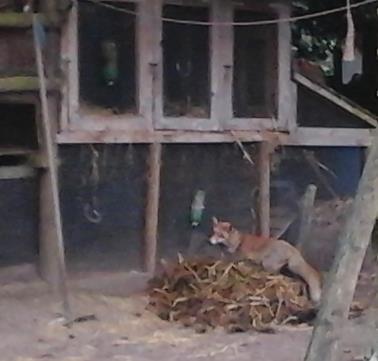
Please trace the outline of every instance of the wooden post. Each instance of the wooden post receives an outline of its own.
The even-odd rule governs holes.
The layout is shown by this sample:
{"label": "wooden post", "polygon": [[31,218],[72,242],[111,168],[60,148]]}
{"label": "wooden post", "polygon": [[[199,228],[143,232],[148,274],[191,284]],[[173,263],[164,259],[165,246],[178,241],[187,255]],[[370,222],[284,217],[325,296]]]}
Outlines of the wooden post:
{"label": "wooden post", "polygon": [[154,143],[150,145],[149,164],[148,162],[149,170],[149,174],[147,186],[148,187],[147,194],[147,200],[145,220],[145,245],[144,264],[146,272],[153,274],[155,272],[156,264],[157,245],[158,227],[158,214],[160,190],[160,174],[161,164],[162,144],[160,143]]}
{"label": "wooden post", "polygon": [[259,152],[259,205],[260,235],[268,237],[270,234],[270,159],[271,147],[268,142],[261,142]]}
{"label": "wooden post", "polygon": [[[211,67],[211,87],[212,91],[211,114],[211,119],[218,123],[220,129],[224,128],[227,122],[232,119],[232,93],[233,71],[233,30],[232,26],[218,25],[211,26],[211,41],[210,45]],[[225,0],[212,0],[211,5],[211,20],[216,23],[229,22],[233,22],[233,7],[232,2]]]}
{"label": "wooden post", "polygon": [[298,235],[296,244],[296,248],[301,251],[303,250],[304,246],[309,234],[311,228],[313,217],[315,197],[316,197],[317,187],[311,183],[307,188],[305,194],[304,194],[301,202],[300,217],[300,222]]}
{"label": "wooden post", "polygon": [[[290,130],[291,131],[295,129],[297,125],[297,113],[296,115],[297,107],[297,90],[296,86],[291,79],[291,28],[289,22],[282,22],[278,24],[278,122],[279,127]],[[291,7],[288,1],[284,3],[275,5],[278,11],[280,19],[290,17],[291,13]]]}
{"label": "wooden post", "polygon": [[368,156],[353,205],[347,219],[346,224],[340,236],[339,248],[327,281],[320,311],[318,317],[306,355],[305,361],[337,361],[341,359],[340,336],[340,331],[348,316],[361,266],[372,234],[378,212],[378,135],[376,135]]}
{"label": "wooden post", "polygon": [[54,108],[54,104],[48,102],[45,74],[45,70],[43,61],[42,46],[37,29],[38,25],[38,17],[34,15],[33,27],[34,43],[37,64],[37,68],[40,85],[40,97],[42,112],[42,146],[44,151],[47,156],[48,166],[47,170],[42,174],[41,179],[40,216],[41,214],[40,225],[41,238],[40,245],[41,270],[46,279],[49,281],[55,292],[59,293],[63,306],[64,317],[69,320],[72,316],[68,296],[66,281],[63,238],[60,209],[57,168],[56,158],[57,154],[57,148],[55,140],[55,133],[52,126],[52,120],[50,116],[50,110]]}
{"label": "wooden post", "polygon": [[41,1],[41,7],[43,12],[46,13],[49,19],[56,22],[58,21],[57,2],[59,1],[55,0],[44,0],[46,1]]}
{"label": "wooden post", "polygon": [[161,18],[162,8],[162,0],[142,0],[138,2],[137,30],[137,63],[138,85],[137,92],[138,106],[140,114],[151,121],[150,126],[153,128],[161,117],[163,112],[163,89],[162,74],[163,70],[162,53],[162,22]]}

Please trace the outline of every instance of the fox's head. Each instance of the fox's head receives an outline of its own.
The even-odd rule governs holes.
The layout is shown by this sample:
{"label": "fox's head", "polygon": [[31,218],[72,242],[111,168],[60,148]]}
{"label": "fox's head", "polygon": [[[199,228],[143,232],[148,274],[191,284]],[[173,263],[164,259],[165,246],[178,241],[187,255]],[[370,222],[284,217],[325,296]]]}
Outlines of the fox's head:
{"label": "fox's head", "polygon": [[227,222],[218,221],[218,219],[214,217],[213,218],[213,233],[211,237],[209,238],[209,242],[213,245],[222,244],[228,247],[231,234],[233,228],[231,223]]}

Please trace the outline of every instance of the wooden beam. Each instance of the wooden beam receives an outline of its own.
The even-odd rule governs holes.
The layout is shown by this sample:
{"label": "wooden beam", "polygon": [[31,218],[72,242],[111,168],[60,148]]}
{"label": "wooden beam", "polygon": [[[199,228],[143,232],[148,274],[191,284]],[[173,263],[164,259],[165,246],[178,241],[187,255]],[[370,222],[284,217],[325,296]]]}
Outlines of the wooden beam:
{"label": "wooden beam", "polygon": [[[32,27],[33,22],[33,18],[31,13],[6,12],[0,12],[0,28],[25,28]],[[45,15],[39,14],[39,17],[44,25],[52,25],[51,21],[48,21],[48,19]]]}
{"label": "wooden beam", "polygon": [[[235,138],[228,132],[207,132],[185,131],[167,131],[139,130],[129,130],[105,129],[101,130],[85,129],[72,129],[63,131],[57,135],[58,142],[62,144],[75,144],[98,143],[114,144],[121,143],[130,143],[149,144],[154,142],[167,143],[233,143]],[[298,128],[294,132],[289,134],[280,132],[268,131],[236,131],[234,132],[242,142],[260,142],[275,137],[279,139],[282,145],[295,146],[324,146],[337,147],[341,146],[364,147],[371,145],[371,131],[367,129],[318,128]]]}
{"label": "wooden beam", "polygon": [[70,11],[66,22],[62,30],[61,49],[61,55],[63,63],[65,64],[64,69],[67,73],[66,75],[67,83],[63,89],[63,107],[67,107],[69,109],[63,109],[68,115],[67,123],[73,125],[79,121],[78,117],[79,111],[79,79],[80,79],[78,54],[79,50],[78,37],[78,0],[73,0],[72,7]]}
{"label": "wooden beam", "polygon": [[337,361],[342,358],[341,337],[341,331],[348,318],[349,311],[353,298],[362,263],[369,244],[378,213],[378,134],[374,140],[373,144],[368,156],[353,205],[339,239],[339,248],[327,281],[321,307],[306,354],[305,361]]}
{"label": "wooden beam", "polygon": [[371,145],[372,133],[369,129],[338,128],[305,127],[298,127],[295,131],[291,132],[284,144],[294,146],[341,146],[364,147]]}
{"label": "wooden beam", "polygon": [[311,229],[313,217],[315,197],[316,197],[317,187],[311,183],[307,188],[303,197],[301,201],[300,207],[300,211],[299,222],[300,220],[298,235],[296,244],[296,248],[301,251],[305,248],[306,241],[309,235]]}
{"label": "wooden beam", "polygon": [[0,156],[9,155],[13,155],[18,156],[16,155],[24,156],[28,156],[37,153],[38,151],[34,149],[19,147],[1,147],[0,150]]}
{"label": "wooden beam", "polygon": [[158,129],[163,130],[194,131],[219,131],[219,123],[208,118],[201,118],[179,117],[160,117],[158,120]]}
{"label": "wooden beam", "polygon": [[58,10],[58,1],[60,2],[61,0],[41,0],[40,3],[40,7],[41,11],[45,14],[47,14],[48,18],[52,20],[54,23],[58,23],[59,19]]}
{"label": "wooden beam", "polygon": [[328,100],[351,114],[359,118],[374,127],[378,127],[377,117],[372,114],[367,110],[362,108],[350,100],[330,89],[320,85],[314,82],[300,74],[296,72],[294,74],[294,78],[297,82],[303,86]]}
{"label": "wooden beam", "polygon": [[14,179],[31,178],[36,176],[36,170],[33,168],[29,166],[25,165],[20,165],[16,166],[0,166],[0,178],[1,180],[8,179]]}
{"label": "wooden beam", "polygon": [[33,22],[33,27],[34,43],[40,88],[40,97],[42,113],[42,146],[48,162],[48,169],[41,175],[40,202],[40,250],[41,272],[50,283],[56,293],[58,293],[61,299],[65,318],[70,321],[72,317],[66,282],[66,277],[63,236],[59,197],[57,166],[56,162],[57,154],[57,145],[55,141],[56,129],[53,129],[53,119],[50,113],[55,108],[54,117],[57,121],[56,101],[52,98],[50,102],[47,93],[45,74],[45,68],[43,58],[42,48],[37,27],[38,25],[38,17],[34,15]]}
{"label": "wooden beam", "polygon": [[224,124],[223,128],[226,130],[230,130],[237,131],[235,130],[244,131],[248,131],[252,130],[259,131],[263,131],[267,130],[274,131],[277,129],[277,120],[273,118],[233,118],[227,120]]}
{"label": "wooden beam", "polygon": [[259,168],[259,194],[258,205],[259,209],[260,233],[262,236],[269,237],[270,235],[270,164],[271,146],[268,142],[264,142],[260,143],[258,164]]}
{"label": "wooden beam", "polygon": [[[286,22],[282,22],[278,24],[278,125],[280,129],[288,129],[290,130],[295,128],[297,123],[296,116],[297,99],[296,98],[296,88],[291,79],[291,30],[290,23]],[[279,14],[279,18],[288,18],[291,14],[291,8],[289,4],[277,4],[275,7]]]}
{"label": "wooden beam", "polygon": [[[205,132],[183,131],[158,131],[146,130],[140,131],[114,130],[94,131],[82,129],[83,130],[77,130],[65,131],[57,135],[59,143],[64,144],[102,143],[109,143],[113,144],[120,143],[131,143],[148,144],[156,142],[163,143],[220,143],[224,142],[229,143],[234,143],[234,138],[229,132],[225,133],[219,132]],[[255,141],[259,142],[264,139],[264,135],[260,132],[235,132],[242,141]]]}
{"label": "wooden beam", "polygon": [[147,0],[141,0],[137,6],[138,8],[137,26],[136,30],[137,38],[137,46],[138,50],[137,54],[138,94],[137,94],[139,113],[146,119],[150,120],[150,125],[157,124],[157,119],[162,115],[163,89],[162,75],[163,71],[162,56],[162,22],[161,18],[162,6],[162,0],[157,0],[153,1]]}
{"label": "wooden beam", "polygon": [[156,264],[157,249],[158,227],[158,221],[160,189],[160,174],[161,166],[162,144],[158,143],[154,143],[150,145],[148,166],[149,168],[149,174],[147,186],[147,200],[145,218],[145,244],[144,265],[146,272],[152,274],[155,272]]}
{"label": "wooden beam", "polygon": [[[210,52],[211,70],[211,87],[212,91],[211,110],[211,122],[214,128],[222,129],[228,119],[232,119],[233,108],[232,101],[233,67],[233,26],[223,26],[215,25],[210,28],[211,34]],[[227,0],[211,0],[211,21],[216,23],[229,22],[233,22],[233,3]]]}
{"label": "wooden beam", "polygon": [[[0,77],[0,93],[14,92],[18,92],[39,91],[39,82],[38,77],[34,76],[16,76],[12,77]],[[55,90],[59,89],[59,80],[51,80],[47,82],[46,86],[48,90]]]}

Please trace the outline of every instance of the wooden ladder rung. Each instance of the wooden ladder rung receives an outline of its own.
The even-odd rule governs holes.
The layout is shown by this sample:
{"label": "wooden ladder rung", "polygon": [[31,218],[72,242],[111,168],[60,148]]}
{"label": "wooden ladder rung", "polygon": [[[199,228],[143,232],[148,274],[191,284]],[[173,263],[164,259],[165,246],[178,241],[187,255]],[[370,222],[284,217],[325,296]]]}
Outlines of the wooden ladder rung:
{"label": "wooden ladder rung", "polygon": [[[29,13],[11,12],[4,12],[0,14],[0,28],[31,28],[33,24],[33,14]],[[53,24],[45,15],[39,14],[39,18],[44,25],[50,26]]]}
{"label": "wooden ladder rung", "polygon": [[10,179],[14,179],[31,178],[36,176],[36,171],[33,167],[26,165],[19,165],[15,166],[0,166],[0,180]]}
{"label": "wooden ladder rung", "polygon": [[34,154],[38,152],[37,150],[33,149],[18,147],[0,147],[0,156],[21,156],[25,155],[26,156]]}
{"label": "wooden ladder rung", "polygon": [[[14,92],[18,92],[39,91],[39,80],[37,76],[13,76],[11,77],[0,77],[0,93]],[[47,81],[47,89],[51,91],[51,90],[55,90],[59,89],[59,80],[55,79]]]}

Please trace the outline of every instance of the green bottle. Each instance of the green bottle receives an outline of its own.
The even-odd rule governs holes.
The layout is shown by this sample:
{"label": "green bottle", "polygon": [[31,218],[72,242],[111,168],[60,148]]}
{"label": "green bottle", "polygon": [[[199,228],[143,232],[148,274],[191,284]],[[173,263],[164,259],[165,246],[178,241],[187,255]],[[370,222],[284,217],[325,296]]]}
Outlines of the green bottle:
{"label": "green bottle", "polygon": [[197,190],[194,197],[191,207],[191,223],[193,227],[197,227],[200,223],[202,219],[203,215],[203,212],[205,208],[205,192],[202,190]]}
{"label": "green bottle", "polygon": [[111,40],[107,40],[102,42],[101,46],[104,62],[103,73],[103,77],[107,86],[113,86],[117,80],[119,75],[118,64],[118,51],[117,46],[115,42]]}

